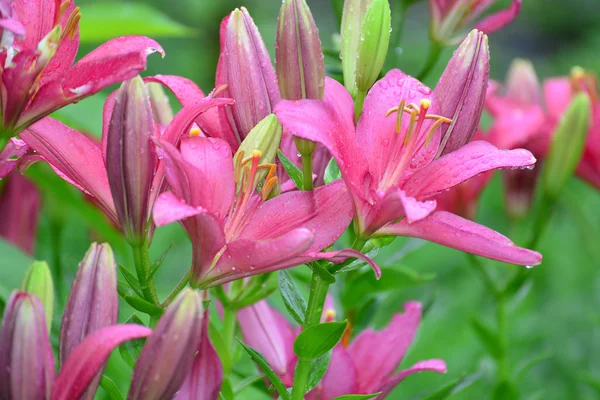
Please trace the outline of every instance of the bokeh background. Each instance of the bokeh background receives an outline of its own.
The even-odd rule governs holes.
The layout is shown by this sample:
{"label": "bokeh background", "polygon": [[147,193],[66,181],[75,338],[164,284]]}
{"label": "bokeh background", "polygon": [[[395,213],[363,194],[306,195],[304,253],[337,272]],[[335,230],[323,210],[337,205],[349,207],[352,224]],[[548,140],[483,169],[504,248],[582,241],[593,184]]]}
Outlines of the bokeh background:
{"label": "bokeh background", "polygon": [[[537,249],[545,255],[543,264],[529,272],[533,279],[510,305],[509,356],[512,371],[522,399],[600,399],[600,220],[600,195],[580,181],[572,178]],[[409,300],[419,300],[427,306],[424,321],[403,366],[425,358],[443,358],[448,364],[448,375],[424,374],[410,377],[388,398],[395,399],[416,399],[464,377],[464,389],[457,392],[452,399],[490,399],[495,374],[493,361],[473,329],[472,319],[479,318],[493,326],[495,309],[493,300],[469,265],[465,254],[413,240],[398,239],[378,255],[377,260],[391,272],[378,284],[366,273],[360,277],[361,282],[350,289],[332,288],[346,302],[356,302],[367,292],[372,300],[362,311],[360,323],[381,327]],[[267,46],[273,52],[279,0],[171,0],[144,0],[112,2],[101,0],[78,0],[82,13],[81,27],[83,43],[79,55],[83,55],[106,39],[123,34],[144,34],[160,40],[168,55],[163,59],[155,55],[150,58],[147,74],[177,74],[193,79],[206,93],[212,89],[218,55],[219,25],[222,18],[235,7],[247,7],[261,31]],[[491,74],[494,79],[502,80],[512,59],[518,57],[532,59],[541,78],[568,74],[572,66],[579,65],[596,72],[600,69],[600,0],[523,0],[523,10],[514,24],[490,37],[492,61]],[[59,288],[59,309],[77,266],[91,240],[108,240],[114,245],[119,261],[127,265],[131,262],[124,242],[102,217],[79,193],[42,167],[34,167],[27,175],[40,186],[44,199],[34,258],[47,260],[66,284]],[[409,9],[400,44],[388,61],[388,65],[416,75],[427,56],[429,13],[427,1],[420,1]],[[166,293],[177,282],[189,265],[191,250],[186,236],[177,225],[158,229],[151,253],[156,258],[171,242],[174,246],[158,275],[159,289]],[[501,179],[497,176],[483,194],[477,220],[524,244],[528,222],[508,222],[503,208]],[[62,110],[58,116],[72,126],[99,136],[101,129],[101,114],[106,92]],[[19,282],[23,269],[32,259],[0,241],[0,290],[5,292]],[[309,0],[325,49],[334,49],[338,25],[336,14],[329,0]],[[113,378],[130,373],[118,355],[112,357],[107,374]],[[447,49],[426,82],[433,87],[454,49]],[[514,267],[497,264],[493,270],[497,279],[505,279]],[[236,397],[242,399],[269,398],[251,387]],[[334,73],[339,67],[339,59],[328,56],[328,70]],[[248,372],[254,367],[246,359],[240,369]],[[121,321],[128,317],[128,308],[122,307]],[[498,1],[497,8],[507,7],[508,1]],[[301,280],[304,273],[300,266],[296,272]],[[279,302],[279,294],[273,294],[274,303]],[[58,332],[58,318],[54,331]]]}

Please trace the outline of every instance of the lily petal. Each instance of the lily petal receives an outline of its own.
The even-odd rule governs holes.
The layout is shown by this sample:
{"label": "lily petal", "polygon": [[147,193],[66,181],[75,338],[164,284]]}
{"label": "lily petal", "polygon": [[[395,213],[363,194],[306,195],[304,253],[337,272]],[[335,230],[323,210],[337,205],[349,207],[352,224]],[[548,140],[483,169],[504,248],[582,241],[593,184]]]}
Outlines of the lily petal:
{"label": "lily petal", "polygon": [[307,253],[307,255],[300,258],[297,262],[297,264],[303,264],[311,261],[326,260],[336,263],[340,263],[345,261],[349,258],[353,258],[360,259],[366,262],[373,270],[377,279],[381,279],[381,269],[372,259],[359,251],[350,248],[342,250],[326,252],[319,252]]}
{"label": "lily petal", "polygon": [[173,192],[165,192],[158,196],[153,209],[153,221],[157,226],[161,226],[186,219],[187,218],[207,212],[207,210],[201,207],[193,207],[188,205],[177,198]]}
{"label": "lily petal", "polygon": [[130,340],[149,336],[153,330],[143,326],[131,324],[126,324],[122,325],[116,325],[104,328],[91,334],[74,350],[62,368],[58,376],[53,389],[52,400],[77,400],[98,372],[98,369],[105,363],[113,349],[123,342]]}
{"label": "lily petal", "polygon": [[26,154],[30,147],[23,141],[19,139],[15,138],[11,138],[4,148],[0,153],[0,179],[5,177],[16,167],[18,163],[20,158]]}
{"label": "lily petal", "polygon": [[520,11],[522,3],[522,0],[513,0],[509,8],[505,10],[502,10],[494,14],[489,16],[477,24],[476,28],[487,34],[494,32],[508,25],[516,18]]}
{"label": "lily petal", "polygon": [[435,359],[419,361],[411,367],[398,373],[389,379],[381,389],[382,393],[376,397],[376,400],[382,400],[401,382],[410,375],[426,371],[430,371],[442,374],[447,373],[447,368],[446,364],[443,360]]}
{"label": "lily petal", "polygon": [[500,261],[519,265],[532,266],[540,264],[543,256],[537,252],[516,246],[510,239],[497,232],[476,223],[444,211],[440,211],[432,214],[423,220],[410,224],[404,220],[398,223],[384,227],[378,233],[384,235],[391,235],[415,237],[474,254]]}
{"label": "lily petal", "polygon": [[367,226],[363,227],[365,233],[371,233],[376,231],[383,226],[402,217],[406,216],[410,223],[423,219],[436,209],[436,200],[422,202],[413,197],[407,195],[405,191],[400,189],[395,188],[386,192],[383,198],[377,201],[370,214]]}
{"label": "lily petal", "polygon": [[411,176],[404,186],[404,190],[410,195],[419,199],[429,198],[461,183],[486,171],[505,168],[526,168],[534,165],[536,161],[535,157],[527,150],[519,149],[507,151],[499,149],[486,141],[474,141],[434,161]]}
{"label": "lily petal", "polygon": [[320,384],[311,392],[307,395],[307,399],[311,400],[316,399],[331,399],[348,394],[357,393],[358,389],[357,382],[358,371],[351,357],[346,349],[341,344],[334,347],[329,367]]}

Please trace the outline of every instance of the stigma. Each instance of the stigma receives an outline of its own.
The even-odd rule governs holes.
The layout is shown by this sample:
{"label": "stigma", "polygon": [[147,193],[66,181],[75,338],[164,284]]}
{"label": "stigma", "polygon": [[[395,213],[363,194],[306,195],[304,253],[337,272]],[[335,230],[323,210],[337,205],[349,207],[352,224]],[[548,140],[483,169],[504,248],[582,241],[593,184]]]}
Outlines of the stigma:
{"label": "stigma", "polygon": [[405,100],[401,100],[398,106],[390,108],[386,113],[386,118],[395,112],[396,116],[395,132],[398,134],[402,133],[404,114],[408,114],[409,119],[409,123],[404,136],[403,146],[405,146],[410,143],[413,137],[420,137],[421,131],[425,120],[434,120],[434,122],[425,134],[425,146],[428,146],[434,134],[443,123],[452,123],[451,119],[442,116],[426,113],[431,106],[431,101],[428,99],[422,99],[419,104],[411,103],[407,104]]}

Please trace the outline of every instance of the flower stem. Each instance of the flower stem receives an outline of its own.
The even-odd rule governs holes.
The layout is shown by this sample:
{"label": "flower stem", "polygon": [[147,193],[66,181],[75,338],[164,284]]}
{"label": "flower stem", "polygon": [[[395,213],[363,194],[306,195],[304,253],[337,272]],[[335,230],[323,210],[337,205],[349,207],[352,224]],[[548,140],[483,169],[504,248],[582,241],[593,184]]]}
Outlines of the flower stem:
{"label": "flower stem", "polygon": [[498,337],[500,352],[497,362],[498,367],[499,382],[508,381],[509,377],[509,367],[507,354],[508,344],[508,331],[507,300],[504,293],[500,293],[497,297],[497,321]]}
{"label": "flower stem", "polygon": [[[327,295],[329,284],[322,280],[319,275],[313,273],[309,297],[303,329],[307,328],[314,325],[319,324]],[[292,400],[303,400],[313,359],[299,358],[294,375],[294,382],[292,390]]]}
{"label": "flower stem", "polygon": [[161,305],[165,309],[175,298],[185,287],[188,283],[191,275],[192,267],[190,267],[184,276],[179,282],[176,286]]}
{"label": "flower stem", "polygon": [[313,190],[312,163],[312,154],[302,154],[302,166],[304,185],[304,190]]}
{"label": "flower stem", "polygon": [[430,47],[428,56],[424,66],[420,73],[418,75],[418,80],[422,81],[425,80],[430,73],[433,68],[436,64],[441,54],[442,47],[438,43],[432,42]]}
{"label": "flower stem", "polygon": [[355,98],[355,122],[359,122],[358,121],[362,112],[367,92],[365,89],[365,91],[358,89]]}
{"label": "flower stem", "polygon": [[149,249],[147,243],[143,243],[140,245],[132,246],[134,261],[137,277],[145,299],[153,304],[159,305],[159,301],[157,296],[153,278],[147,279],[151,264],[149,253]]}
{"label": "flower stem", "polygon": [[225,347],[229,353],[231,358],[232,349],[236,326],[236,314],[234,310],[230,307],[223,307],[223,320],[222,335]]}

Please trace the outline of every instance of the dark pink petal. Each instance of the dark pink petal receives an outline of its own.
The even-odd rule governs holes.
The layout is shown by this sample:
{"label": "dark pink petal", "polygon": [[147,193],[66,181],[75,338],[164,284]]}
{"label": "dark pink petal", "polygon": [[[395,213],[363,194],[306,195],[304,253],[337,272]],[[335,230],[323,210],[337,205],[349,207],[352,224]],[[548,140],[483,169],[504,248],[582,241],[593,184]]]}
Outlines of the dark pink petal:
{"label": "dark pink petal", "polygon": [[385,398],[397,385],[410,375],[426,371],[436,372],[444,375],[447,371],[446,363],[443,360],[433,359],[431,360],[426,360],[418,362],[411,367],[398,373],[386,381],[383,387],[378,388],[383,392],[375,399],[380,400]]}
{"label": "dark pink petal", "polygon": [[103,159],[99,145],[82,133],[78,132],[47,116],[21,133],[20,137],[49,163],[62,178],[73,184],[81,190],[92,196],[108,216],[116,222],[117,220]]}
{"label": "dark pink petal", "polygon": [[220,221],[210,214],[200,214],[192,218],[183,221],[183,224],[190,237],[192,244],[192,255],[193,259],[192,264],[193,269],[190,281],[193,286],[201,282],[204,276],[216,262],[215,257],[223,250],[226,243],[225,233]]}
{"label": "dark pink petal", "polygon": [[35,49],[44,36],[53,28],[59,2],[54,0],[31,0],[29,1],[12,1],[11,3],[14,9],[17,19],[25,25],[26,32],[22,40],[18,40],[16,44],[21,51],[25,49]]}
{"label": "dark pink petal", "polygon": [[340,180],[310,191],[304,191],[288,192],[267,201],[260,207],[247,226],[240,235],[240,239],[253,240],[266,240],[276,238],[295,228],[304,228],[316,233],[318,232],[307,251],[319,251],[330,245],[341,236],[350,223],[354,214],[351,201],[344,183]]}
{"label": "dark pink petal", "polygon": [[391,189],[381,198],[377,200],[370,213],[367,220],[366,225],[361,228],[365,233],[373,233],[383,226],[400,218],[406,216],[409,222],[414,222],[423,219],[436,209],[436,201],[420,201],[413,197],[407,195],[405,190],[397,189]]}
{"label": "dark pink petal", "polygon": [[183,77],[172,75],[154,75],[156,76],[145,77],[144,82],[155,82],[161,84],[167,88],[172,92],[183,107],[194,103],[206,97],[200,88],[192,81]]}
{"label": "dark pink petal", "polygon": [[508,263],[520,265],[531,266],[540,264],[543,256],[537,252],[516,246],[511,240],[497,232],[478,224],[447,212],[439,211],[420,221],[410,224],[405,220],[395,224],[384,227],[378,233],[384,235],[391,235],[416,237],[473,254]]}
{"label": "dark pink petal", "polygon": [[203,327],[199,347],[193,363],[192,368],[174,400],[218,400],[219,394],[223,378],[223,371],[222,364],[209,338],[208,331],[209,314],[207,309],[204,314],[203,321]]}
{"label": "dark pink petal", "polygon": [[[359,151],[366,154],[370,171],[373,176],[374,183],[378,183],[385,177],[389,178],[405,157],[409,162],[414,158],[420,160],[418,164],[413,163],[414,167],[418,168],[432,159],[435,154],[439,140],[439,129],[429,146],[424,147],[425,135],[433,123],[429,120],[423,124],[419,135],[413,134],[410,140],[415,142],[414,146],[404,146],[405,134],[409,126],[410,116],[406,112],[403,116],[401,133],[396,133],[397,112],[386,117],[386,113],[393,107],[397,107],[403,99],[407,104],[412,103],[420,105],[421,100],[430,100],[431,104],[428,113],[436,114],[440,106],[436,100],[430,88],[399,70],[390,71],[371,88],[365,100],[363,111],[357,126],[354,140],[359,142]],[[388,187],[393,186],[400,177],[394,182],[389,182]]]}
{"label": "dark pink petal", "polygon": [[494,32],[506,26],[512,22],[517,16],[520,11],[521,7],[522,0],[513,0],[509,8],[505,10],[500,11],[494,14],[489,16],[481,21],[476,25],[476,29],[478,29],[487,34]]}
{"label": "dark pink petal", "polygon": [[486,141],[476,141],[468,144],[451,153],[437,159],[411,176],[404,186],[406,193],[418,199],[428,198],[459,184],[486,171],[505,168],[522,168],[533,166],[537,159],[528,151],[523,149],[509,150],[500,150]]}
{"label": "dark pink petal", "polygon": [[246,344],[260,352],[269,363],[269,364],[278,375],[286,375],[289,363],[294,358],[293,347],[293,343],[296,335],[290,323],[268,304],[266,300],[262,301],[238,311],[237,318]]}
{"label": "dark pink petal", "polygon": [[203,207],[192,207],[183,202],[174,195],[173,192],[165,192],[158,196],[153,209],[153,221],[157,226],[161,226],[175,222],[203,213],[208,212]]}
{"label": "dark pink petal", "polygon": [[7,176],[3,189],[0,194],[0,231],[0,237],[15,245],[28,254],[33,255],[39,216],[39,212],[41,207],[41,197],[35,186],[16,170]]}
{"label": "dark pink petal", "polygon": [[360,366],[370,366],[367,368],[361,368],[357,377],[359,393],[373,393],[379,391],[388,377],[392,375],[403,359],[405,354],[412,342],[421,320],[422,308],[419,302],[408,302],[404,304],[405,313],[395,314],[388,326],[380,331],[375,331],[369,328],[360,333],[347,349],[355,365]]}
{"label": "dark pink petal", "polygon": [[311,392],[307,396],[308,400],[315,399],[333,399],[339,396],[358,393],[357,378],[359,372],[348,352],[343,346],[338,344],[334,347],[329,367],[321,383]]}
{"label": "dark pink petal", "polygon": [[15,138],[11,138],[8,142],[4,148],[0,153],[0,179],[5,177],[16,167],[18,163],[20,158],[26,154],[30,147],[23,141],[19,139]]}
{"label": "dark pink petal", "polygon": [[86,389],[101,367],[105,363],[113,349],[123,342],[134,339],[148,337],[152,332],[152,330],[144,326],[128,324],[107,327],[95,332],[86,338],[73,352],[61,369],[53,389],[52,400],[77,400]]}

